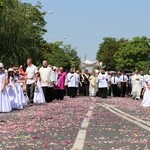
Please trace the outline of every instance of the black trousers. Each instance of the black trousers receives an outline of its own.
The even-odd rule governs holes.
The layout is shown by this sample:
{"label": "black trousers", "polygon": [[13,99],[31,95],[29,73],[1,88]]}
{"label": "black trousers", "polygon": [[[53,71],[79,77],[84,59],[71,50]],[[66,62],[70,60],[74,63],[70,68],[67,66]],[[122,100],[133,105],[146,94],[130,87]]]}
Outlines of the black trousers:
{"label": "black trousers", "polygon": [[113,97],[117,97],[118,95],[118,88],[117,84],[112,84],[112,87]]}
{"label": "black trousers", "polygon": [[59,100],[63,100],[65,95],[65,90],[59,89],[55,89],[54,92],[55,90],[54,94],[55,92],[55,99]]}
{"label": "black trousers", "polygon": [[82,84],[79,84],[79,96],[84,96],[84,83],[82,81]]}
{"label": "black trousers", "polygon": [[53,87],[49,87],[49,101],[47,102],[52,102],[54,99],[54,88]]}
{"label": "black trousers", "polygon": [[126,89],[127,96],[130,96],[131,95],[132,87],[128,85],[128,87]]}
{"label": "black trousers", "polygon": [[107,98],[108,94],[107,87],[105,88],[98,88],[97,96],[103,98]]}
{"label": "black trousers", "polygon": [[83,96],[83,89],[80,85],[79,90],[79,96]]}
{"label": "black trousers", "polygon": [[144,89],[144,88],[141,89],[140,98],[143,99]]}
{"label": "black trousers", "polygon": [[113,87],[109,86],[108,91],[108,95],[111,96],[112,88]]}
{"label": "black trousers", "polygon": [[126,82],[121,82],[121,96],[124,97],[125,97],[126,91]]}
{"label": "black trousers", "polygon": [[42,87],[43,93],[44,93],[45,101],[48,102],[50,98],[49,91],[49,87]]}
{"label": "black trousers", "polygon": [[89,96],[89,85],[87,84],[83,84],[82,89],[83,87],[83,96]]}
{"label": "black trousers", "polygon": [[121,87],[118,86],[117,91],[117,97],[120,97],[121,95]]}
{"label": "black trousers", "polygon": [[68,95],[72,98],[76,97],[76,87],[68,87]]}
{"label": "black trousers", "polygon": [[80,88],[76,87],[76,97],[78,95],[79,89]]}
{"label": "black trousers", "polygon": [[26,85],[27,93],[29,99],[29,103],[33,104],[34,95],[35,87],[35,83],[31,84],[28,84]]}
{"label": "black trousers", "polygon": [[54,91],[53,87],[42,87],[43,92],[45,97],[45,101],[48,103],[53,101],[54,99]]}

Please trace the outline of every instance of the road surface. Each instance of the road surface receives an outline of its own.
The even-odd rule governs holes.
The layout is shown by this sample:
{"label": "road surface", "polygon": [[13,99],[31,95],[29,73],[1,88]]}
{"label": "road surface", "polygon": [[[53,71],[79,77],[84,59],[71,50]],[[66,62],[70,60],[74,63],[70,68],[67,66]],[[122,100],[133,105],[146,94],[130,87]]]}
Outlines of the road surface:
{"label": "road surface", "polygon": [[27,107],[22,110],[17,110],[10,113],[0,113],[0,150],[150,150],[150,108],[142,108],[140,105],[141,101],[134,101],[130,98],[110,98],[106,99],[86,97],[80,97],[73,99],[67,97],[62,101],[55,101],[52,103],[41,105],[35,105],[31,107]]}

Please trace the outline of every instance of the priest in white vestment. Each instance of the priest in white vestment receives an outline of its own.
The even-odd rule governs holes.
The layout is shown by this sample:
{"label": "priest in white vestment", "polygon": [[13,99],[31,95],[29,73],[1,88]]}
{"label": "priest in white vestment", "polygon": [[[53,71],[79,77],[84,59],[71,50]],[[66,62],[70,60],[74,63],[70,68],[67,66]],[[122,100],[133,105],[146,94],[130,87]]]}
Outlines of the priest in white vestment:
{"label": "priest in white vestment", "polygon": [[53,68],[48,67],[48,63],[47,61],[43,61],[43,66],[39,69],[41,80],[41,86],[43,90],[46,102],[52,102],[54,98],[54,93],[53,89],[54,87],[55,75],[53,70],[51,69]]}
{"label": "priest in white vestment", "polygon": [[89,86],[89,95],[92,96],[96,96],[97,88],[97,81],[98,83],[97,79],[96,74],[94,69],[92,72],[92,74],[89,78],[90,85]]}
{"label": "priest in white vestment", "polygon": [[140,98],[141,91],[142,87],[142,77],[138,72],[138,70],[136,70],[135,73],[135,75],[133,75],[132,80],[132,98],[135,99],[139,100]]}

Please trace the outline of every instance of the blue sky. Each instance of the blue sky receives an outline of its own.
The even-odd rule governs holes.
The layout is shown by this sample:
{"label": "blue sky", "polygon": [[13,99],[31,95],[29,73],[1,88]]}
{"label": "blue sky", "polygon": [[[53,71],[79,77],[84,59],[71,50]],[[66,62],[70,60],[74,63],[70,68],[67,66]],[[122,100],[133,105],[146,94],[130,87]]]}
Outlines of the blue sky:
{"label": "blue sky", "polygon": [[[45,18],[48,24],[47,24],[46,28],[48,31],[46,35],[45,34],[45,39],[50,42],[59,41],[63,41],[67,44],[71,44],[72,46],[77,48],[78,56],[84,59],[86,54],[88,59],[92,61],[96,59],[96,53],[98,49],[99,43],[102,42],[103,37],[114,37],[118,39],[123,37],[126,38],[131,38],[137,36],[150,36],[150,18],[149,20],[150,12],[150,0],[40,0],[43,6],[43,10],[48,12],[53,11],[53,14],[46,14]],[[20,0],[23,2],[28,2],[34,5],[36,4],[38,0]],[[67,39],[63,39],[64,36]]]}

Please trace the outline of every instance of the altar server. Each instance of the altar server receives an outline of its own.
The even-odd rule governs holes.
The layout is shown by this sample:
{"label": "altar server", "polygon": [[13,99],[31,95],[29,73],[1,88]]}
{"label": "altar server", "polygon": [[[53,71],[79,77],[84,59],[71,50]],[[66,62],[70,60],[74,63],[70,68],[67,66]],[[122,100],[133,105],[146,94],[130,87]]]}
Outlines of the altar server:
{"label": "altar server", "polygon": [[107,98],[108,94],[107,87],[108,89],[108,86],[107,79],[108,81],[107,76],[107,74],[103,69],[100,74],[99,72],[98,81],[98,96],[103,98]]}
{"label": "altar server", "polygon": [[67,75],[67,79],[68,91],[68,95],[72,98],[76,97],[76,75],[73,68],[71,68],[69,73]]}

